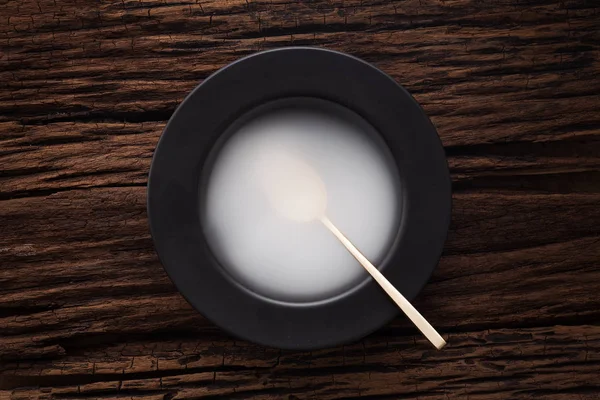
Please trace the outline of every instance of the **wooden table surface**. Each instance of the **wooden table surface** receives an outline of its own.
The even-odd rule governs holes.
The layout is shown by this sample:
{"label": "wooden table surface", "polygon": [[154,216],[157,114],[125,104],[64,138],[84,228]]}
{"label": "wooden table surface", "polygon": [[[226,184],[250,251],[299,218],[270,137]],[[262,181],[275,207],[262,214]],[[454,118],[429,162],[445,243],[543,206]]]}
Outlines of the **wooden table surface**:
{"label": "wooden table surface", "polygon": [[[0,0],[0,398],[70,399],[211,399],[217,397],[252,399],[420,398],[425,399],[600,399],[600,5],[597,1],[449,0],[267,0],[196,0],[168,1]],[[403,316],[360,343],[314,352],[281,351],[239,341],[221,332],[186,303],[166,276],[153,250],[145,209],[147,175],[153,151],[168,118],[187,93],[212,72],[242,56],[260,50],[290,45],[316,45],[351,53],[375,64],[405,86],[420,102],[437,127],[447,152],[453,180],[453,222],[443,257],[431,281],[414,303],[450,341],[445,350],[435,351]]]}

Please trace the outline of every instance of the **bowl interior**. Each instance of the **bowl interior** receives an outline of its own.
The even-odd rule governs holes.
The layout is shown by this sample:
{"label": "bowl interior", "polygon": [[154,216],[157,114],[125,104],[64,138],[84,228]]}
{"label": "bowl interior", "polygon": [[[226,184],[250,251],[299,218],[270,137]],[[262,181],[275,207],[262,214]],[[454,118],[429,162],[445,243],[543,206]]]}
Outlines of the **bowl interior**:
{"label": "bowl interior", "polygon": [[[325,227],[317,220],[299,222],[282,216],[269,200],[262,177],[275,168],[292,191],[302,184],[301,179],[281,163],[281,156],[292,157],[314,172],[325,188],[327,215],[373,263],[382,267],[399,234],[402,208],[402,187],[399,173],[391,152],[373,125],[351,110],[333,102],[307,96],[272,101],[244,113],[225,130],[211,152],[199,185],[200,215],[204,233],[211,250],[224,271],[233,279],[256,294],[279,301],[297,303],[324,301],[337,297],[354,288],[367,278],[366,272]],[[290,201],[301,200],[312,193],[299,192]]]}

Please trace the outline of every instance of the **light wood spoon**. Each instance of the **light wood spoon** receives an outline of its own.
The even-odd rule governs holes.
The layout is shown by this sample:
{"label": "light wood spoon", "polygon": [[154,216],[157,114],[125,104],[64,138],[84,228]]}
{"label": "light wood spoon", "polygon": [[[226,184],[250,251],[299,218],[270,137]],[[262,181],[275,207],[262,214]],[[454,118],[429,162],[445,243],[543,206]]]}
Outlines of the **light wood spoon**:
{"label": "light wood spoon", "polygon": [[351,242],[331,221],[326,215],[327,201],[327,195],[325,185],[315,170],[297,157],[292,156],[284,151],[278,151],[271,154],[265,161],[261,175],[267,196],[278,214],[300,223],[319,221],[341,242],[350,253],[366,270],[433,345],[439,350],[446,345],[445,341],[431,325],[389,281]]}

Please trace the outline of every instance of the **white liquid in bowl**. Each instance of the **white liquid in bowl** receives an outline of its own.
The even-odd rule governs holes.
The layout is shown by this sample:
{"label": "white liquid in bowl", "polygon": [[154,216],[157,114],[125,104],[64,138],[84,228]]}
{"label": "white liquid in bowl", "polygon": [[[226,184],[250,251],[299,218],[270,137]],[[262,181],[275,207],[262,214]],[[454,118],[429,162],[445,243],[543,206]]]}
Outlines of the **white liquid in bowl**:
{"label": "white liquid in bowl", "polygon": [[292,302],[312,302],[334,297],[354,287],[367,277],[367,273],[315,216],[324,208],[329,219],[376,265],[383,261],[398,233],[401,207],[399,178],[388,150],[378,138],[374,128],[349,110],[327,103],[327,108],[320,110],[314,107],[287,107],[260,114],[237,129],[217,152],[205,189],[205,200],[202,211],[204,230],[209,246],[224,269],[242,285],[259,294],[276,300]]}

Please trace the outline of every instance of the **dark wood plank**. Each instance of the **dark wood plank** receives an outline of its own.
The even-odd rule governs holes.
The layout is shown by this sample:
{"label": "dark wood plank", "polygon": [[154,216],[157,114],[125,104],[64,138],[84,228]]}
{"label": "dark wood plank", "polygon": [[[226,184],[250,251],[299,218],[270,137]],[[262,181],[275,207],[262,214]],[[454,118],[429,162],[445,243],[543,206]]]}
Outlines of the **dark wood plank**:
{"label": "dark wood plank", "polygon": [[[260,399],[423,398],[497,398],[600,399],[600,337],[600,97],[600,5],[592,1],[471,1],[465,0],[345,1],[128,1],[96,3],[78,0],[3,0],[0,9],[0,399],[123,398],[170,399],[227,397]],[[154,252],[145,215],[145,184],[153,150],[172,111],[192,88],[221,66],[253,51],[289,45],[317,45],[345,51],[373,62],[409,89],[431,117],[446,148],[454,186],[452,227],[439,268],[415,304],[450,339],[447,350],[434,352],[403,317],[357,344],[310,353],[282,352],[234,340],[215,328],[183,300],[166,276]]]}
{"label": "dark wood plank", "polygon": [[[209,343],[191,338],[156,342],[152,339],[99,346],[89,350],[74,347],[60,366],[50,363],[20,363],[12,378],[15,398],[51,396],[57,398],[123,397],[148,398],[164,397],[191,398],[222,395],[231,398],[355,398],[373,396],[432,397],[463,398],[467,397],[501,399],[519,397],[547,397],[595,398],[597,372],[600,365],[600,328],[589,326],[575,327],[560,326],[553,328],[522,329],[518,333],[511,330],[492,330],[468,332],[451,335],[452,348],[443,352],[432,350],[419,338],[399,337],[391,332],[383,333],[360,344],[309,353],[288,353],[218,338]],[[47,390],[22,387],[44,382],[55,387]],[[572,374],[565,374],[563,369],[569,369]]]}

